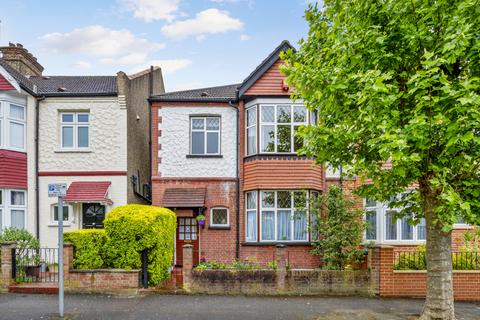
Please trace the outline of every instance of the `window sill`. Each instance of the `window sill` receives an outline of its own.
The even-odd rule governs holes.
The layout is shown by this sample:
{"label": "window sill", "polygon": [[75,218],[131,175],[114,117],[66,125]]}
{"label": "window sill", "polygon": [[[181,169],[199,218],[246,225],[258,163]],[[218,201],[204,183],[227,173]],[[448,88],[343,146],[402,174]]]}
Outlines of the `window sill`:
{"label": "window sill", "polygon": [[92,153],[93,151],[89,149],[60,149],[53,152],[58,153]]}
{"label": "window sill", "polygon": [[229,226],[214,226],[210,225],[209,224],[208,229],[215,230],[229,230],[232,228]]}
{"label": "window sill", "polygon": [[311,246],[311,243],[307,241],[299,241],[283,242],[280,241],[276,242],[242,242],[241,245],[244,246],[275,246],[281,244],[287,246]]}
{"label": "window sill", "polygon": [[[50,222],[48,225],[48,227],[58,227],[58,223],[56,222]],[[70,222],[64,222],[63,225],[64,227],[68,227],[72,226],[72,223]]]}
{"label": "window sill", "polygon": [[192,154],[188,154],[187,153],[186,158],[223,158],[223,155],[200,155]]}

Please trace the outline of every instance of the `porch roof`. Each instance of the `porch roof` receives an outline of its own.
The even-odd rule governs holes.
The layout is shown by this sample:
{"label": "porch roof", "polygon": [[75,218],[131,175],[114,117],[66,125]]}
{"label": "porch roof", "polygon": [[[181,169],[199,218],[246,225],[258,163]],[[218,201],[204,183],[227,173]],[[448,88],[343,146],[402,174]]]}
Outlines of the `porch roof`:
{"label": "porch roof", "polygon": [[111,181],[76,181],[72,182],[68,188],[64,201],[69,202],[97,202],[109,204],[113,203],[108,197],[108,190],[111,184]]}
{"label": "porch roof", "polygon": [[205,201],[206,188],[167,188],[164,193],[162,204],[164,207],[175,208],[183,208],[204,207]]}

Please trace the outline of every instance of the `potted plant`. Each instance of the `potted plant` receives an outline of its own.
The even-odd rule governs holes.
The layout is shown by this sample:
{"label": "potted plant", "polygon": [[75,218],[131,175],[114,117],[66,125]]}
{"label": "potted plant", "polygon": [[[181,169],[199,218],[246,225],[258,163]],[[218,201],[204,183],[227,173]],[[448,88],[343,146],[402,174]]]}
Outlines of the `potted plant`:
{"label": "potted plant", "polygon": [[206,219],[205,215],[201,214],[199,214],[196,218],[196,219],[198,223],[198,225],[203,227],[205,225],[205,221]]}

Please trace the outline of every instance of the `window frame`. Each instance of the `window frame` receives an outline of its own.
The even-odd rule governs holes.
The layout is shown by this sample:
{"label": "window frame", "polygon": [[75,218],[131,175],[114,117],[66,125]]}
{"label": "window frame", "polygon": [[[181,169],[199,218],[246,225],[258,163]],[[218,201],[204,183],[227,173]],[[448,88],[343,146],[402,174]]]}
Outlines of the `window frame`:
{"label": "window frame", "polygon": [[[77,150],[90,150],[90,144],[90,112],[86,111],[59,111],[60,123],[60,128],[59,132],[60,138],[60,149],[68,151]],[[81,128],[88,128],[88,134],[87,147],[79,147],[79,139],[78,130]],[[64,141],[63,128],[67,127],[72,127],[72,147],[64,147]],[[88,122],[78,122],[78,115],[88,115]],[[72,122],[63,122],[63,115],[72,115]]]}
{"label": "window frame", "polygon": [[[210,217],[209,222],[210,222],[209,226],[215,228],[226,228],[230,227],[230,211],[228,207],[220,206],[210,207]],[[227,223],[225,224],[217,224],[213,223],[213,211],[215,210],[226,210],[227,218]]]}
{"label": "window frame", "polygon": [[[3,197],[3,203],[0,207],[0,209],[3,209],[3,217],[2,219],[3,229],[7,228],[12,226],[11,218],[12,210],[19,210],[23,211],[23,229],[27,229],[27,224],[28,220],[27,218],[28,200],[27,195],[27,190],[19,189],[1,189]],[[24,205],[13,205],[11,199],[11,192],[20,192],[24,194]]]}
{"label": "window frame", "polygon": [[[189,147],[189,155],[194,156],[221,156],[221,143],[222,121],[222,117],[219,115],[191,115],[190,118],[189,134],[190,138]],[[204,148],[203,153],[193,153],[193,132],[204,132]],[[208,132],[214,132],[218,133],[218,141],[217,139],[218,147],[218,153],[207,153],[208,147]],[[215,118],[219,120],[219,125],[217,130],[207,129],[207,118]],[[193,129],[193,119],[202,119],[204,124],[204,129]]]}
{"label": "window frame", "polygon": [[[258,218],[259,217],[258,212],[258,205],[259,191],[257,190],[252,190],[244,193],[245,211],[245,241],[248,242],[257,242],[258,240],[258,227],[259,223]],[[250,212],[254,212],[255,216],[255,238],[253,239],[249,239],[248,236],[248,213]],[[255,207],[253,208],[248,208],[248,199],[247,194],[250,193],[254,195],[255,203]]]}
{"label": "window frame", "polygon": [[[72,207],[72,206],[65,203],[63,204],[63,208],[68,208],[67,216],[67,220],[64,220],[64,225],[70,223],[72,214],[73,214]],[[51,223],[56,224],[58,224],[58,220],[59,219],[55,220],[55,208],[58,208],[58,203],[54,203],[52,204],[51,205]],[[57,217],[58,219],[58,214]]]}
{"label": "window frame", "polygon": [[[26,152],[27,134],[27,109],[23,102],[11,100],[0,100],[0,148],[3,149],[17,151],[22,152]],[[12,124],[20,125],[22,128],[23,137],[22,142],[22,147],[17,147],[12,145],[11,136],[11,130]],[[23,112],[23,117],[22,119],[12,116],[11,107],[13,106],[22,108]]]}
{"label": "window frame", "polygon": [[[255,104],[245,109],[245,155],[248,156],[254,155],[259,153],[258,139],[259,127],[258,121],[259,111],[259,105]],[[254,141],[255,151],[251,153],[249,153],[248,146],[248,131],[249,129],[253,129],[255,133],[255,137]],[[254,110],[255,118],[255,119],[254,123],[249,126],[248,123],[248,111],[250,110]]]}

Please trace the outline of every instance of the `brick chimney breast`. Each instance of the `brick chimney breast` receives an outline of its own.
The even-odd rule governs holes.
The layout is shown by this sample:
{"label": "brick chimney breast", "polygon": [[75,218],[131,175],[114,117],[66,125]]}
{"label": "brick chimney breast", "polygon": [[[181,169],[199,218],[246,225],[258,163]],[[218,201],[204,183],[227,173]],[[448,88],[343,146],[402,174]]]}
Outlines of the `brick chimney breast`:
{"label": "brick chimney breast", "polygon": [[41,76],[44,69],[42,65],[38,62],[36,57],[34,57],[22,44],[16,43],[18,44],[9,43],[9,45],[7,46],[0,47],[0,51],[3,55],[2,59],[9,65],[24,76]]}

